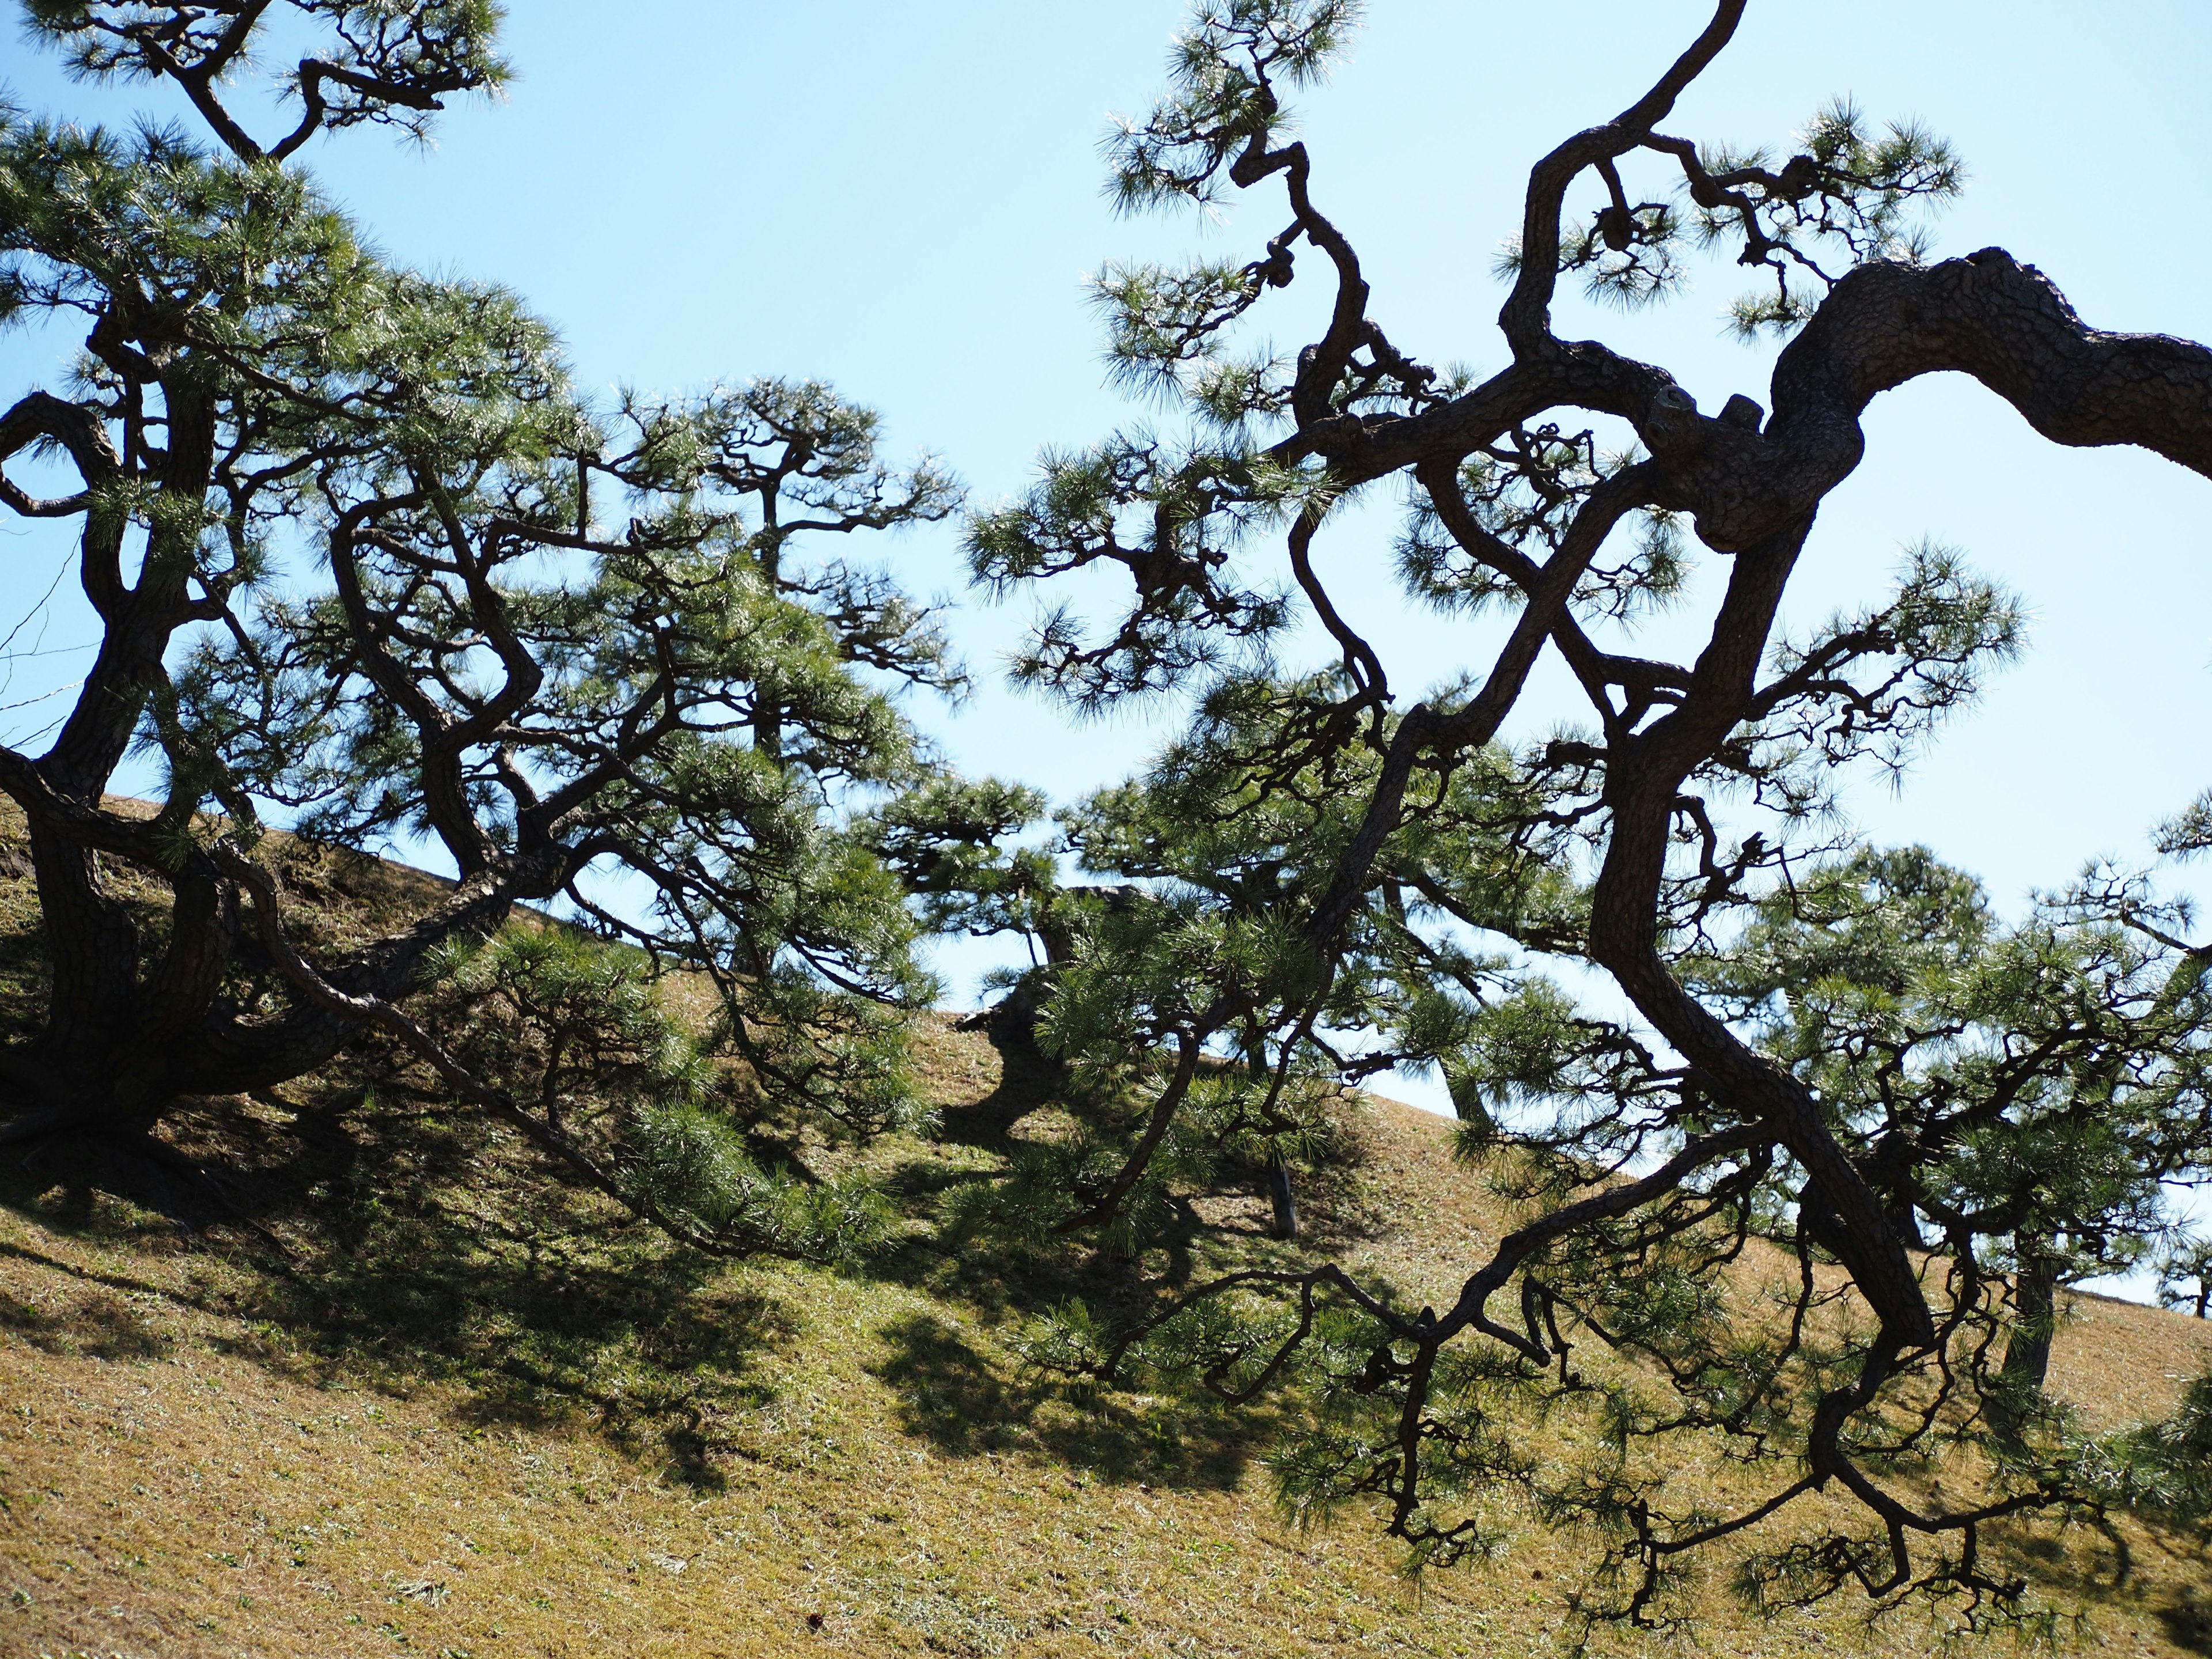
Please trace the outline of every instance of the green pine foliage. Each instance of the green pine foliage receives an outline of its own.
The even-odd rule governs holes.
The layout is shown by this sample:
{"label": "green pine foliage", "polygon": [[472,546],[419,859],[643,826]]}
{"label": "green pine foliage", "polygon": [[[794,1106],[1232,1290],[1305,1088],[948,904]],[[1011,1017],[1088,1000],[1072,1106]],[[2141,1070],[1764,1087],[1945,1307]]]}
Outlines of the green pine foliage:
{"label": "green pine foliage", "polygon": [[474,1074],[533,1108],[544,1123],[612,1175],[613,1195],[680,1237],[723,1255],[768,1254],[829,1261],[859,1261],[881,1247],[890,1233],[890,1212],[880,1195],[851,1176],[824,1180],[763,1163],[744,1130],[750,1114],[740,1079],[672,1018],[648,957],[634,948],[607,945],[568,927],[515,926],[489,940],[459,942],[441,951],[428,1000],[443,1005],[441,1027]]}
{"label": "green pine foliage", "polygon": [[[1175,46],[1164,100],[1109,137],[1109,195],[1122,207],[1225,207],[1237,193],[1281,189],[1291,222],[1247,258],[1105,267],[1094,284],[1112,377],[1163,410],[1158,425],[1046,457],[1028,494],[969,520],[972,566],[990,591],[1118,564],[1131,588],[1114,611],[1048,610],[1018,672],[1083,713],[1175,693],[1193,710],[1188,732],[1140,776],[1059,814],[1063,884],[1024,877],[1024,907],[990,916],[1039,939],[1035,1036],[1069,1074],[1072,1127],[1036,1141],[971,1221],[1138,1258],[1223,1171],[1199,1152],[1252,1130],[1285,1168],[1309,1156],[1299,1112],[1395,1066],[1440,1073],[1462,1121],[1462,1147],[1520,1219],[1480,1245],[1448,1308],[1297,1260],[1057,1310],[1031,1334],[1035,1364],[1273,1407],[1290,1426],[1273,1463],[1289,1511],[1378,1510],[1419,1568],[1481,1554],[1532,1522],[1582,1534],[1599,1564],[1583,1618],[1667,1624],[1692,1562],[1733,1553],[1740,1589],[1756,1602],[1930,1598],[1972,1624],[2041,1617],[1981,1550],[1984,1530],[2014,1516],[2092,1519],[2126,1498],[2113,1444],[2090,1440],[2041,1390],[2059,1285],[2141,1261],[2168,1228],[2162,1182],[2212,1174],[2203,947],[2144,872],[2097,868],[2014,924],[1923,851],[1859,845],[1838,811],[1847,780],[1899,770],[2021,645],[2021,603],[1947,547],[1912,548],[1886,599],[1784,637],[1773,620],[1809,515],[1737,536],[1724,518],[1759,491],[1818,502],[1780,473],[1792,452],[1747,397],[1707,417],[1660,369],[1550,334],[1547,307],[1562,273],[1623,307],[1663,301],[1711,255],[1756,272],[1763,286],[1732,308],[1740,335],[1794,334],[1829,304],[1925,265],[1927,221],[1965,176],[1940,138],[1832,103],[1780,155],[1696,145],[1657,125],[1736,24],[1730,4],[1638,106],[1537,161],[1500,323],[1514,361],[1486,381],[1419,362],[1370,317],[1370,284],[1349,234],[1319,203],[1286,98],[1319,82],[1356,18],[1327,0],[1200,5]],[[1395,472],[1408,500],[1396,565],[1409,604],[1506,622],[1495,665],[1408,698],[1382,647],[1346,619],[1312,554],[1344,502]],[[1640,625],[1690,591],[1692,530],[1734,563],[1704,653],[1674,663],[1637,655]],[[1499,729],[1547,650],[1587,693],[1593,723],[1509,745]],[[1326,319],[1295,357],[1257,344],[1273,295],[1315,273]],[[1820,356],[1793,345],[1777,380],[1830,373],[1850,349],[1847,307]],[[1717,1460],[1744,1476],[1733,1493],[1691,1490],[1674,1472]],[[1285,661],[1303,624],[1331,660],[1317,672]],[[1636,443],[1609,446],[1593,410],[1636,428]],[[2185,815],[2161,850],[2203,841]]]}
{"label": "green pine foliage", "polygon": [[22,0],[27,33],[61,50],[72,76],[90,81],[173,82],[183,89],[222,143],[242,159],[286,159],[320,132],[368,124],[391,125],[420,143],[445,99],[459,93],[496,93],[511,72],[495,48],[504,9],[486,0],[289,0],[276,9],[306,48],[293,65],[273,75],[268,92],[280,104],[297,99],[302,108],[289,132],[265,144],[251,137],[231,108],[240,72],[254,66],[262,38],[275,22],[269,6],[228,3],[143,3],[142,0]]}
{"label": "green pine foliage", "polygon": [[[33,4],[30,27],[93,80],[167,80],[187,94],[218,148],[152,126],[128,135],[0,112],[0,304],[17,319],[94,319],[65,398],[31,392],[5,416],[6,453],[43,448],[76,467],[82,489],[44,502],[8,485],[11,510],[81,524],[85,579],[109,645],[52,754],[0,760],[39,848],[50,928],[107,931],[55,987],[48,1028],[16,1054],[10,1080],[58,1122],[122,1118],[137,1133],[184,1096],[258,1086],[313,1071],[374,1028],[475,1105],[524,1124],[552,1157],[702,1246],[821,1255],[866,1252],[884,1231],[865,1192],[781,1169],[777,1156],[925,1122],[907,1057],[910,1016],[936,994],[914,954],[921,924],[899,870],[857,827],[915,791],[942,788],[901,699],[965,690],[942,628],[874,556],[831,554],[953,512],[961,486],[931,458],[896,465],[880,453],[878,416],[817,381],[771,379],[596,404],[572,384],[556,331],[504,289],[426,276],[385,261],[289,156],[316,133],[380,123],[416,135],[447,96],[498,87],[497,8],[463,0],[282,7]],[[362,850],[433,848],[459,879],[446,902],[337,952],[295,951],[284,896],[254,853],[271,822],[313,842]],[[252,52],[280,23],[316,50],[272,88],[305,110],[291,136],[264,144],[246,132]],[[93,848],[174,894],[166,927],[140,931],[100,872]],[[151,825],[102,802],[109,778],[134,745],[166,783]],[[653,1003],[673,975],[712,991],[714,1016],[680,1036]],[[558,935],[502,930],[526,902],[565,911]]]}

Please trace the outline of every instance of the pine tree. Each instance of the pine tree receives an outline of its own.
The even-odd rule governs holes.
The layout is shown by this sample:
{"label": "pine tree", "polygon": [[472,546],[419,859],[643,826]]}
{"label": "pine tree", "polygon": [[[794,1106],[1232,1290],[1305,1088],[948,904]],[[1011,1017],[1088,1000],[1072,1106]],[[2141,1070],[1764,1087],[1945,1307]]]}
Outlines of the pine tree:
{"label": "pine tree", "polygon": [[[596,409],[571,386],[552,331],[499,288],[427,278],[380,260],[292,158],[319,132],[380,123],[417,132],[446,97],[499,84],[495,7],[463,0],[396,5],[36,3],[31,25],[92,80],[166,79],[184,88],[218,147],[147,125],[131,134],[0,114],[0,291],[18,319],[89,321],[69,393],[28,392],[0,416],[0,459],[59,455],[77,487],[52,500],[0,484],[10,512],[77,525],[81,578],[102,629],[98,659],[45,754],[0,750],[0,785],[27,817],[52,982],[44,1028],[0,1054],[12,1117],[0,1138],[60,1137],[88,1160],[136,1146],[181,1098],[258,1089],[309,1073],[373,1034],[671,1231],[714,1248],[832,1249],[854,1206],[762,1176],[752,1151],[788,1146],[795,1123],[866,1135],[920,1112],[902,1073],[906,1010],[929,996],[902,888],[844,821],[923,773],[899,687],[959,688],[934,619],[878,570],[811,551],[947,515],[959,489],[933,462],[894,467],[878,455],[877,416],[817,383],[768,380]],[[434,848],[458,879],[429,911],[332,940],[285,890],[272,821],[306,847]],[[282,138],[252,137],[239,72],[283,13],[322,43],[276,87],[303,112]],[[672,968],[711,979],[722,1013],[712,1034],[677,1032],[645,985]],[[520,905],[565,902],[581,924],[559,949],[501,933]],[[149,812],[106,793],[134,746],[157,763],[164,789]],[[702,1071],[702,1042],[731,1058]]]}
{"label": "pine tree", "polygon": [[[1110,140],[1113,195],[1130,210],[1261,200],[1280,232],[1237,260],[1106,268],[1096,282],[1116,371],[1179,417],[1048,459],[1030,493],[971,522],[974,571],[992,589],[1119,567],[1133,592],[1103,627],[1064,606],[1036,631],[1020,672],[1080,709],[1179,691],[1199,705],[1192,737],[1145,777],[1072,821],[1085,863],[1133,878],[1141,896],[1097,914],[1039,1020],[1073,1064],[1119,1066],[1122,1088],[1080,1162],[1017,1194],[1066,1227],[1127,1231],[1175,1189],[1185,1115],[1208,1110],[1207,1060],[1257,1060],[1259,1105],[1395,1062],[1441,1067],[1465,1129],[1522,1219],[1474,1262],[1451,1306],[1418,1309],[1333,1265],[1233,1274],[1118,1331],[1075,1312],[1037,1350],[1113,1374],[1165,1369],[1235,1400],[1297,1388],[1309,1427],[1275,1458],[1285,1501],[1305,1513],[1371,1500],[1419,1564],[1456,1560],[1532,1517],[1606,1539],[1583,1616],[1665,1621],[1686,1563],[1738,1548],[1740,1589],[1764,1599],[1940,1597],[1971,1622],[2024,1612],[2024,1579],[1993,1555],[1991,1523],[2121,1502],[2074,1426],[2039,1396],[2057,1285],[2131,1256],[2156,1230],[2159,1177],[2205,1171],[2203,946],[2138,872],[2101,872],[2017,929],[2000,927],[1970,881],[1917,854],[1854,848],[1826,810],[1852,771],[1896,766],[2021,643],[2020,606],[1948,549],[1918,549],[1885,599],[1791,640],[1776,617],[1815,513],[1863,455],[1862,414],[1883,391],[1939,371],[1971,374],[2058,443],[2140,445],[2212,477],[2212,350],[2087,328],[2044,275],[2000,249],[1934,260],[1918,216],[1959,188],[1958,159],[1929,132],[1831,104],[1784,150],[1726,149],[1667,129],[1676,100],[1729,43],[1745,0],[1720,0],[1705,27],[1641,99],[1535,161],[1504,276],[1501,369],[1443,373],[1383,331],[1358,250],[1322,201],[1288,100],[1321,80],[1357,19],[1350,0],[1206,0],[1174,49],[1169,94]],[[1709,415],[1662,368],[1552,328],[1562,279],[1624,307],[1664,301],[1702,249],[1751,273],[1731,317],[1745,340],[1782,340],[1765,404],[1741,394]],[[1409,603],[1512,617],[1494,659],[1414,664],[1352,627],[1313,556],[1349,497],[1389,479],[1411,499],[1395,570]],[[1638,653],[1640,624],[1711,555],[1729,574],[1696,652],[1672,661]],[[1585,694],[1584,726],[1516,748],[1500,736],[1547,651]],[[1667,1470],[1690,1443],[1765,1481],[1726,1509],[1677,1495]],[[1255,344],[1277,291],[1317,282],[1324,322],[1292,356]],[[1279,653],[1304,620],[1335,659],[1326,674],[1287,675]],[[1631,1013],[1588,1006],[1585,969],[1604,975]],[[2168,851],[2204,843],[2203,809],[2168,829]],[[1579,1449],[1562,1462],[1528,1449],[1540,1432]],[[1396,688],[1417,674],[1446,689],[1410,703]]]}

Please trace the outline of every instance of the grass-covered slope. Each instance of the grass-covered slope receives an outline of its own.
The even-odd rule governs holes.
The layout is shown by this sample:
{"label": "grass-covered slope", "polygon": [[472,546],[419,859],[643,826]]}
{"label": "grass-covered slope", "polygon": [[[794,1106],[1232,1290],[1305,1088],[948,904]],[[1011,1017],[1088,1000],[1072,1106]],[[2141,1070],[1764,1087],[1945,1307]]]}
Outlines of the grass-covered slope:
{"label": "grass-covered slope", "polygon": [[[1079,1395],[1024,1371],[1010,1339],[1058,1297],[1105,1290],[1110,1269],[939,1243],[932,1218],[1000,1159],[984,1133],[1012,1080],[983,1037],[940,1027],[928,1036],[925,1065],[949,1138],[882,1146],[875,1157],[910,1218],[902,1247],[863,1274],[687,1256],[594,1196],[557,1186],[514,1138],[375,1072],[196,1109],[173,1127],[179,1188],[199,1194],[204,1219],[191,1233],[149,1208],[71,1188],[35,1155],[0,1157],[0,1655],[676,1655],[1510,1654],[1556,1649],[1576,1545],[1530,1533],[1499,1563],[1401,1580],[1397,1553],[1360,1517],[1300,1533],[1270,1503],[1263,1421],[1144,1395]],[[1432,1297],[1455,1282],[1502,1218],[1436,1119],[1372,1101],[1351,1113],[1359,1159],[1304,1195],[1314,1247]],[[2086,1613],[2075,1632],[2094,1651],[2212,1653],[2212,1561],[2130,1528],[2124,1577],[2106,1540],[2039,1545],[2047,1599]],[[2154,1416],[2212,1356],[2212,1326],[2150,1310],[2080,1297],[2059,1338],[2054,1384],[2100,1424]],[[1868,1632],[1848,1607],[1762,1622],[1716,1595],[1702,1647],[1738,1654],[1923,1650],[1929,1627],[1912,1614]],[[1200,1201],[1194,1266],[1272,1252],[1262,1203],[1231,1195]]]}

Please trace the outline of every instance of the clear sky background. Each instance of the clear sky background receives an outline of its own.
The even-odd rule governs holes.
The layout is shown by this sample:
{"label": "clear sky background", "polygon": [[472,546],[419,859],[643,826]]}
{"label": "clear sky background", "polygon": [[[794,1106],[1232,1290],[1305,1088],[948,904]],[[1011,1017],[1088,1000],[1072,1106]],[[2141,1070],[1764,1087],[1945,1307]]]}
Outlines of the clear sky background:
{"label": "clear sky background", "polygon": [[[505,39],[518,76],[507,98],[456,107],[425,152],[362,131],[312,145],[309,164],[392,259],[513,286],[562,331],[584,385],[675,390],[763,373],[821,377],[883,410],[891,451],[935,450],[987,504],[1023,488],[1042,446],[1084,444],[1146,414],[1105,386],[1082,277],[1106,261],[1206,252],[1249,258],[1285,218],[1277,195],[1232,205],[1222,222],[1117,219],[1102,197],[1098,143],[1113,111],[1139,115],[1158,91],[1181,0],[971,0],[941,7],[870,0],[651,0],[617,9],[574,0],[514,0]],[[1871,782],[1850,800],[1857,823],[1883,841],[1919,841],[1982,876],[2010,910],[2098,854],[2148,858],[2147,830],[2212,782],[2212,483],[2141,452],[2060,450],[1972,382],[1946,375],[1884,397],[1869,414],[1868,459],[1825,508],[1787,613],[1799,626],[1877,600],[1904,548],[1926,536],[1953,544],[2024,594],[2033,615],[2027,652],[1893,790]],[[1955,142],[1970,169],[1967,191],[1936,223],[1939,254],[1999,244],[2048,271],[2094,326],[2212,338],[2212,9],[2196,0],[2095,8],[2048,0],[1862,0],[1848,7],[1758,0],[1737,40],[1667,123],[1680,135],[1780,148],[1821,100],[1847,93],[1876,118],[1917,117]],[[1636,0],[1528,8],[1471,0],[1376,0],[1347,59],[1302,106],[1316,200],[1360,248],[1380,322],[1417,359],[1498,368],[1496,247],[1514,231],[1528,164],[1562,137],[1631,102],[1704,24],[1705,5]],[[956,529],[943,526],[880,547],[913,588],[948,597],[980,690],[963,710],[915,709],[962,769],[1021,777],[1066,801],[1139,765],[1175,721],[1168,708],[1073,727],[1060,710],[1004,686],[998,668],[1030,618],[1026,601],[994,611],[965,592]],[[1711,267],[1670,307],[1627,319],[1563,298],[1560,331],[1593,334],[1668,366],[1710,413],[1737,391],[1764,402],[1772,354],[1723,337],[1735,271]],[[1322,555],[1355,621],[1372,628],[1407,693],[1486,661],[1492,626],[1407,617],[1390,588],[1387,501],[1347,519]],[[18,661],[0,703],[32,698],[81,674],[92,622],[67,580],[21,644],[57,653]],[[0,633],[39,604],[67,552],[40,530],[0,526]],[[114,113],[125,100],[65,85],[51,58],[0,43],[0,79],[26,107]],[[7,384],[59,380],[48,340],[0,340]],[[1576,711],[1570,687],[1540,678],[1516,729],[1532,733]],[[1285,349],[1308,338],[1293,308],[1272,324]],[[0,714],[19,736],[46,714],[36,705]],[[982,957],[945,958],[962,996]]]}

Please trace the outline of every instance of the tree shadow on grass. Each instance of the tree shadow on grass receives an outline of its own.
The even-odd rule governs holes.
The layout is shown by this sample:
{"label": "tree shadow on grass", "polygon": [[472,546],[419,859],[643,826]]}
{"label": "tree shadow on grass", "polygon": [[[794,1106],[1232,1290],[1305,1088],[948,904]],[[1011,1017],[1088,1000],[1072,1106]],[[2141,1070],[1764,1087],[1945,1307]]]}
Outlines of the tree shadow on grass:
{"label": "tree shadow on grass", "polygon": [[2172,1645],[2189,1653],[2212,1656],[2212,1594],[2195,1587],[2212,1563],[2211,1540],[2197,1524],[2145,1509],[2131,1515],[2135,1526],[2122,1526],[2119,1516],[2061,1525],[2017,1522],[1993,1529],[1990,1536],[2009,1568],[2021,1570],[2041,1594],[2062,1603],[2072,1602],[2107,1620],[2155,1623]]}
{"label": "tree shadow on grass", "polygon": [[[55,1146],[0,1158],[0,1202],[87,1243],[195,1250],[209,1241],[261,1267],[216,1314],[224,1346],[287,1374],[325,1384],[404,1393],[433,1384],[474,1425],[568,1425],[587,1431],[697,1487],[713,1489],[749,1447],[786,1356],[804,1340],[797,1310],[780,1293],[777,1272],[741,1268],[678,1248],[595,1194],[569,1187],[534,1151],[498,1126],[394,1080],[392,1067],[369,1054],[343,1076],[248,1099],[195,1102],[164,1124],[158,1143],[109,1155]],[[871,1265],[872,1275],[950,1304],[951,1321],[920,1316],[884,1333],[894,1353],[876,1375],[898,1394],[903,1426],[954,1455],[1018,1448],[1112,1480],[1229,1486],[1239,1480],[1266,1424],[1200,1401],[1156,1400],[1023,1376],[987,1336],[971,1346],[958,1326],[1013,1324],[1076,1296],[1110,1319],[1139,1310],[1161,1287],[1135,1263],[977,1237],[952,1243],[919,1237]],[[890,1171],[887,1185],[917,1217],[933,1214],[955,1188],[994,1177],[999,1160],[978,1146],[939,1144]],[[1170,1243],[1171,1281],[1187,1278],[1196,1217],[1185,1212]],[[53,1338],[126,1354],[136,1338],[120,1328]],[[1011,1115],[1042,1096],[1030,1079],[990,1098]]]}
{"label": "tree shadow on grass", "polygon": [[885,1176],[884,1187],[929,1223],[929,1231],[870,1264],[876,1276],[966,1308],[991,1322],[1026,1318],[1074,1297],[1100,1313],[1133,1313],[1218,1265],[1219,1246],[1236,1252],[1239,1267],[1254,1241],[1273,1259],[1294,1256],[1261,1232],[1206,1224],[1186,1196],[1172,1200],[1167,1218],[1137,1258],[1114,1256],[1078,1238],[1052,1236],[1039,1239],[1007,1228],[1005,1217],[987,1208],[980,1219],[963,1220],[950,1200],[961,1192],[987,1188],[1004,1176],[1003,1167],[966,1164],[931,1155],[908,1159]]}
{"label": "tree shadow on grass", "polygon": [[[1004,1162],[981,1164],[951,1153],[940,1143],[889,1170],[884,1185],[934,1225],[871,1265],[877,1275],[970,1315],[982,1330],[1017,1327],[1062,1304],[1079,1300],[1106,1328],[1127,1328],[1159,1311],[1165,1298],[1217,1273],[1248,1266],[1297,1264],[1342,1242],[1333,1188],[1322,1187],[1322,1226],[1297,1242],[1281,1241],[1258,1218],[1261,1201],[1242,1189],[1255,1184],[1232,1168],[1226,1184],[1255,1213],[1206,1218],[1188,1195],[1176,1195],[1143,1252],[1122,1258],[1061,1236],[1039,1239],[1002,1225],[988,1199],[963,1217],[963,1202],[1005,1176]],[[1192,1387],[1151,1395],[1022,1372],[987,1335],[975,1341],[951,1322],[915,1314],[881,1332],[893,1352],[873,1373],[901,1395],[900,1425],[953,1456],[1019,1449],[1116,1481],[1234,1488],[1277,1429],[1274,1412],[1263,1405],[1231,1410]],[[996,1150],[1012,1149],[1018,1137],[1002,1133]]]}
{"label": "tree shadow on grass", "polygon": [[2212,1656],[2212,1594],[2185,1593],[2158,1611],[2157,1616],[2168,1641],[2188,1652]]}
{"label": "tree shadow on grass", "polygon": [[1045,981],[1033,972],[995,1006],[961,1021],[960,1029],[983,1033],[1000,1061],[1000,1077],[990,1092],[975,1101],[945,1109],[941,1115],[940,1138],[948,1143],[1002,1151],[1007,1149],[1015,1125],[1030,1114],[1058,1100],[1069,1082],[1067,1066],[1044,1052],[1036,1039],[1036,1023]]}
{"label": "tree shadow on grass", "polygon": [[951,1324],[929,1314],[914,1314],[887,1326],[881,1334],[892,1352],[873,1373],[901,1395],[900,1425],[951,1456],[971,1457],[994,1452],[1024,1452],[1121,1484],[1139,1483],[1229,1489],[1238,1486],[1265,1427],[1250,1414],[1237,1418],[1198,1401],[1077,1389],[1046,1379],[1013,1376]]}
{"label": "tree shadow on grass", "polygon": [[[0,1294],[0,1332],[47,1354],[59,1357],[86,1358],[112,1363],[144,1363],[166,1358],[174,1346],[171,1336],[137,1309],[94,1283],[63,1304],[45,1297],[33,1305]],[[32,1256],[27,1251],[10,1251],[11,1255]]]}
{"label": "tree shadow on grass", "polygon": [[[742,1420],[773,1397],[772,1362],[799,1334],[795,1314],[755,1276],[671,1243],[594,1194],[571,1188],[502,1128],[387,1086],[379,1094],[357,1089],[310,1109],[242,1102],[205,1103],[183,1119],[170,1153],[90,1167],[83,1161],[0,1159],[0,1201],[50,1230],[93,1243],[149,1245],[162,1232],[212,1233],[267,1267],[225,1314],[221,1346],[321,1384],[404,1394],[427,1384],[453,1389],[460,1414],[474,1425],[567,1425],[586,1430],[696,1488],[718,1488],[741,1440]],[[119,1357],[131,1339],[119,1327],[108,1339]],[[127,1199],[124,1206],[95,1199],[88,1186]],[[70,1168],[76,1185],[55,1181],[55,1167]]]}
{"label": "tree shadow on grass", "polygon": [[302,1340],[327,1373],[404,1387],[412,1376],[461,1384],[475,1421],[584,1425],[630,1454],[658,1459],[672,1477],[702,1489],[719,1488],[743,1418],[774,1397],[766,1363],[798,1334],[796,1316],[775,1296],[719,1261],[678,1247],[600,1198],[562,1182],[512,1136],[473,1115],[429,1111],[375,1126],[353,1179],[326,1194],[318,1227],[325,1243],[308,1272],[279,1285],[282,1322]]}

